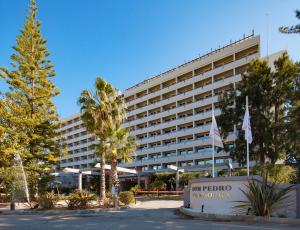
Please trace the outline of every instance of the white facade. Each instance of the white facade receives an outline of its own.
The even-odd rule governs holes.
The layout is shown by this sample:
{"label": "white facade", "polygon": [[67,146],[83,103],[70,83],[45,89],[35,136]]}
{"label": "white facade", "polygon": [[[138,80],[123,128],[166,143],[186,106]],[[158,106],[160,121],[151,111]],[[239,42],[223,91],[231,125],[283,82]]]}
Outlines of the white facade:
{"label": "white facade", "polygon": [[[204,170],[210,168],[212,155],[211,143],[208,137],[211,122],[212,104],[214,104],[216,117],[221,113],[218,107],[219,96],[241,79],[241,74],[252,59],[260,57],[260,37],[251,35],[182,65],[153,78],[144,81],[126,90],[124,95],[127,106],[127,120],[123,126],[130,128],[132,134],[140,144],[137,149],[135,158],[132,163],[125,164],[121,162],[120,166],[131,168],[147,172],[168,170],[168,164],[191,170]],[[87,133],[80,118],[80,114],[64,119],[64,125],[59,131],[63,132],[67,139],[69,156],[61,158],[61,167],[88,168],[95,162],[92,145],[95,141],[92,135]],[[225,167],[224,160],[228,158],[228,154],[220,151],[215,157],[217,170]],[[232,133],[225,142],[225,144],[233,144],[234,134]]]}
{"label": "white facade", "polygon": [[87,132],[80,117],[80,114],[76,114],[71,116],[64,119],[62,127],[58,131],[63,133],[66,139],[60,141],[65,143],[67,146],[69,154],[66,156],[61,158],[60,166],[63,168],[67,167],[76,168],[88,168],[94,165],[95,160],[93,144],[96,144],[95,140],[93,136]]}

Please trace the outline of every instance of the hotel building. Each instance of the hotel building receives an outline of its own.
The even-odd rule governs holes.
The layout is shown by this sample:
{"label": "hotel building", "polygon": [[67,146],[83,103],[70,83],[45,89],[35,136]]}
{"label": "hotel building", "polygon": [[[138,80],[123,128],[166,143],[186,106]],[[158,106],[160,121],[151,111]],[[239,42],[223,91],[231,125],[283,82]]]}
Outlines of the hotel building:
{"label": "hotel building", "polygon": [[[157,171],[168,171],[168,165],[175,165],[188,171],[194,171],[207,170],[211,168],[212,158],[211,142],[208,136],[211,124],[212,105],[214,105],[216,117],[220,114],[218,102],[220,96],[241,80],[242,74],[251,60],[260,57],[260,37],[251,35],[190,61],[157,76],[146,80],[124,91],[124,96],[127,107],[127,119],[124,126],[129,128],[131,133],[139,143],[133,162],[127,164],[120,162],[120,167],[134,168],[146,174]],[[93,136],[87,132],[80,118],[80,113],[64,119],[63,127],[59,130],[63,132],[66,137],[65,143],[68,147],[69,155],[61,158],[61,167],[82,168],[92,167],[96,161],[93,146],[95,140]],[[222,151],[215,154],[215,163],[216,171],[225,168],[225,160],[229,158],[228,153]],[[228,145],[233,145],[235,137],[233,128],[232,132],[224,142]]]}

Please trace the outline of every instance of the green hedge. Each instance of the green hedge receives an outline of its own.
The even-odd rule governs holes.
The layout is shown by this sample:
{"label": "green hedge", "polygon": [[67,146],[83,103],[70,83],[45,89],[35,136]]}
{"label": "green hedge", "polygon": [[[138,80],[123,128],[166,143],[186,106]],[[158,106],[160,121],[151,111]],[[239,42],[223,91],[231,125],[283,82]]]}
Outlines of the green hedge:
{"label": "green hedge", "polygon": [[135,197],[134,199],[134,195],[132,191],[123,191],[125,192],[120,192],[119,197],[119,199],[123,204],[128,205],[132,203],[134,203]]}

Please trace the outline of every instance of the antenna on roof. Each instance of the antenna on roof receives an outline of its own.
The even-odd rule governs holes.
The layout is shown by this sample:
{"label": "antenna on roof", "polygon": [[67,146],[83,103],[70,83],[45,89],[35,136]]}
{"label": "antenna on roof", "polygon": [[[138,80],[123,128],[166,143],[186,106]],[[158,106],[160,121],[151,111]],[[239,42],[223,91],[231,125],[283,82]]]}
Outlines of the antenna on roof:
{"label": "antenna on roof", "polygon": [[269,15],[270,14],[266,13],[266,28],[267,26],[266,30],[267,44],[267,60],[269,56]]}
{"label": "antenna on roof", "polygon": [[252,36],[254,36],[254,29],[252,29]]}

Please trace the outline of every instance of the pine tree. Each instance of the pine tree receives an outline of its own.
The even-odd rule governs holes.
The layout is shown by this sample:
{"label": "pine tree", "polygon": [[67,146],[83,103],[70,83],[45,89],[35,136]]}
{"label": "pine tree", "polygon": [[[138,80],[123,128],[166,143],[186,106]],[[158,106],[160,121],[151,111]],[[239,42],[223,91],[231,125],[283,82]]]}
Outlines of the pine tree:
{"label": "pine tree", "polygon": [[290,123],[287,116],[291,108],[290,103],[296,77],[297,69],[296,65],[290,60],[288,55],[285,52],[279,59],[274,62],[275,71],[272,72],[266,61],[258,60],[252,61],[247,70],[243,75],[242,81],[237,84],[237,91],[234,90],[224,95],[220,104],[222,113],[218,119],[225,139],[228,133],[233,130],[235,124],[237,132],[236,131],[237,138],[234,144],[234,148],[225,147],[225,150],[229,151],[233,158],[242,164],[246,163],[246,146],[244,138],[244,132],[241,128],[245,109],[245,97],[249,96],[249,107],[251,119],[251,125],[253,137],[253,141],[250,147],[250,154],[251,158],[265,165],[266,159],[270,160],[273,164],[279,159],[284,159],[288,153],[289,149],[288,142],[289,144],[288,133]]}
{"label": "pine tree", "polygon": [[[281,26],[279,29],[279,31],[282,33],[289,33],[287,34],[294,33],[300,33],[300,24],[293,26],[289,27],[285,26]],[[299,20],[300,18],[300,11],[298,10],[296,10],[296,16]]]}
{"label": "pine tree", "polygon": [[17,45],[13,47],[15,53],[11,55],[12,65],[12,69],[1,67],[1,76],[6,82],[10,89],[0,98],[0,133],[1,143],[0,141],[1,162],[5,167],[11,164],[14,154],[19,153],[24,162],[24,166],[29,170],[31,169],[40,173],[46,168],[50,167],[58,162],[61,149],[56,139],[60,136],[56,131],[60,125],[59,118],[57,114],[55,105],[52,101],[53,97],[59,94],[58,88],[54,85],[50,79],[55,76],[55,73],[49,57],[49,53],[46,44],[46,40],[42,38],[40,27],[41,23],[37,18],[37,6],[35,0],[31,0],[27,17],[21,33],[17,38]]}
{"label": "pine tree", "polygon": [[225,139],[228,132],[232,131],[234,126],[236,125],[236,130],[237,139],[235,140],[234,147],[230,149],[225,145],[225,150],[230,152],[232,157],[243,165],[246,163],[246,146],[243,135],[242,126],[243,117],[245,110],[245,98],[248,94],[252,129],[253,136],[255,137],[251,146],[259,146],[259,148],[250,147],[250,156],[256,160],[264,164],[266,155],[268,152],[268,145],[265,145],[265,141],[272,135],[268,129],[270,126],[269,115],[270,107],[268,98],[270,97],[271,79],[271,71],[266,62],[256,59],[249,66],[247,72],[243,73],[242,81],[237,84],[237,88],[228,93],[224,95],[220,103],[222,112],[218,119],[221,128],[221,132],[224,136]]}
{"label": "pine tree", "polygon": [[286,161],[290,164],[297,164],[298,172],[298,182],[300,182],[300,63],[297,63],[298,69],[298,74],[294,82],[295,83],[293,89],[290,100],[290,109],[288,113],[288,120],[289,124],[288,129],[289,153],[289,157]]}
{"label": "pine tree", "polygon": [[274,62],[275,71],[272,74],[272,94],[270,102],[272,103],[272,146],[272,153],[268,156],[273,164],[275,163],[277,159],[284,159],[288,152],[288,139],[289,121],[287,115],[291,109],[291,102],[294,92],[297,74],[297,66],[289,58],[288,54],[286,52],[276,60]]}

